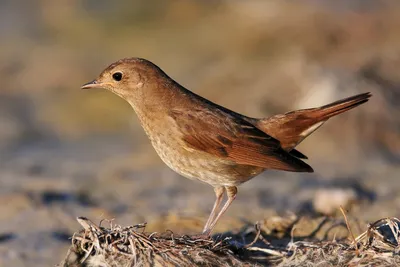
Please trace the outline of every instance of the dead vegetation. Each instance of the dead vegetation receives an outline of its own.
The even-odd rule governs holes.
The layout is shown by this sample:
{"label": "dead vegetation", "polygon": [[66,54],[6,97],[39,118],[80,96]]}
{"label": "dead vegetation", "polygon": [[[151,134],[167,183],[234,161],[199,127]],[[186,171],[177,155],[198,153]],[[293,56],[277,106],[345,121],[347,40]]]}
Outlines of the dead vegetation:
{"label": "dead vegetation", "polygon": [[[344,221],[339,222],[334,219],[323,218],[311,234],[307,236],[300,236],[295,233],[300,219],[292,216],[291,218],[272,218],[273,224],[267,222],[259,223],[254,226],[246,226],[237,233],[216,234],[212,239],[200,236],[176,235],[169,231],[162,233],[145,233],[146,224],[139,224],[134,226],[122,227],[110,221],[108,228],[97,225],[86,218],[80,217],[78,221],[84,229],[72,237],[72,244],[65,259],[59,266],[209,266],[338,266],[394,266],[400,264],[400,258],[398,253],[400,220],[396,218],[383,218],[367,226],[367,230],[354,239],[338,238],[327,239],[327,231],[338,225],[344,226]],[[324,231],[325,239],[315,238]],[[310,223],[317,218],[308,218]]]}

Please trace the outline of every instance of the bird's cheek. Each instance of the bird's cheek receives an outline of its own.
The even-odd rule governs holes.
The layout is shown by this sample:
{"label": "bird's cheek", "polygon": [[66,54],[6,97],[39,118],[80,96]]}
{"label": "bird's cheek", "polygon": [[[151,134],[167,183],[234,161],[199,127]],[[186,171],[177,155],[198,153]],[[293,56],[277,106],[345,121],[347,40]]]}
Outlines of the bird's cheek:
{"label": "bird's cheek", "polygon": [[144,82],[139,82],[137,85],[138,90],[139,89],[143,87],[144,86]]}

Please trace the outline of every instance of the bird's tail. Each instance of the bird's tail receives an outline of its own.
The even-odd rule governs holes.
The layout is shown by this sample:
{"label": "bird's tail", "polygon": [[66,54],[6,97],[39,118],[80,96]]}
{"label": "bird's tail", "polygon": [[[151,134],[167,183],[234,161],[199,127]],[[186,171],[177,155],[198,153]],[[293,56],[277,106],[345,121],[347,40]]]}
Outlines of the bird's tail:
{"label": "bird's tail", "polygon": [[281,145],[285,150],[290,151],[308,136],[321,126],[330,118],[354,108],[368,101],[371,96],[371,93],[364,93],[353,96],[316,108],[305,109],[294,111],[281,115],[276,115],[268,118],[257,120],[255,123],[258,128],[268,134],[277,139],[281,142]]}

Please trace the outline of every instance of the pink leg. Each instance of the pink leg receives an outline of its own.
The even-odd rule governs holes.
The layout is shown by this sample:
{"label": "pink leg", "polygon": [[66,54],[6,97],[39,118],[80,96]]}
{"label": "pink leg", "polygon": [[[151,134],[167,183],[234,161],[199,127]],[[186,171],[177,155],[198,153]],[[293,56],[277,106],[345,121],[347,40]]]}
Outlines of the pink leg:
{"label": "pink leg", "polygon": [[210,225],[215,218],[217,209],[218,209],[221,203],[225,189],[224,187],[215,187],[214,189],[216,196],[216,200],[213,207],[209,217],[205,225],[203,230],[203,234],[206,234],[204,233],[208,232],[208,227],[209,229]]}
{"label": "pink leg", "polygon": [[209,235],[215,226],[217,222],[220,218],[226,211],[231,204],[235,199],[237,194],[237,187],[233,186],[226,186],[225,189],[227,193],[228,198],[226,202],[216,217],[210,224],[208,228],[203,231],[203,234],[205,234]]}

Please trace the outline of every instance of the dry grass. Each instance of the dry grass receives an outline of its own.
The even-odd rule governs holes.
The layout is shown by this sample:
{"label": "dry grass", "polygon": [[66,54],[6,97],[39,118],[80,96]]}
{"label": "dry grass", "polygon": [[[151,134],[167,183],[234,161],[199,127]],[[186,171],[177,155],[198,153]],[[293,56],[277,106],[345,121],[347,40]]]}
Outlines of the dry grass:
{"label": "dry grass", "polygon": [[[287,219],[281,219],[282,225],[275,225],[276,229],[267,229],[265,225],[247,226],[237,233],[227,233],[209,238],[198,236],[176,236],[173,232],[155,233],[145,233],[145,223],[128,227],[122,227],[111,222],[109,228],[98,226],[84,217],[79,217],[78,221],[84,229],[72,237],[72,245],[68,252],[67,257],[59,266],[204,266],[338,266],[392,266],[400,264],[400,258],[398,254],[399,222],[398,218],[388,218],[379,220],[368,226],[367,230],[356,238],[353,242],[346,239],[319,240],[311,235],[307,237],[295,237],[296,217],[289,225]],[[331,221],[325,218],[321,224]]]}

